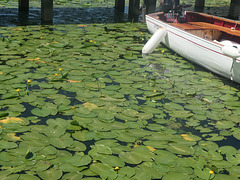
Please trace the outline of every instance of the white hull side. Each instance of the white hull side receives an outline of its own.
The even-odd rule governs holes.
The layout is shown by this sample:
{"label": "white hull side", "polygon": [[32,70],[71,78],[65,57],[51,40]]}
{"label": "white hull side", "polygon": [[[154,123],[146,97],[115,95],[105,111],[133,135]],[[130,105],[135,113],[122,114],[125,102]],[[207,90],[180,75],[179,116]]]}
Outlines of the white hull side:
{"label": "white hull side", "polygon": [[164,26],[167,30],[167,34],[163,42],[166,46],[185,58],[213,72],[223,76],[230,79],[233,77],[233,80],[240,83],[240,72],[236,70],[240,70],[240,63],[234,62],[233,73],[231,71],[233,60],[232,58],[223,54],[221,50],[222,46],[218,44],[208,40],[206,40],[197,36],[172,26],[168,24],[153,18],[149,16],[146,16],[147,25],[148,29],[152,34],[159,28]]}

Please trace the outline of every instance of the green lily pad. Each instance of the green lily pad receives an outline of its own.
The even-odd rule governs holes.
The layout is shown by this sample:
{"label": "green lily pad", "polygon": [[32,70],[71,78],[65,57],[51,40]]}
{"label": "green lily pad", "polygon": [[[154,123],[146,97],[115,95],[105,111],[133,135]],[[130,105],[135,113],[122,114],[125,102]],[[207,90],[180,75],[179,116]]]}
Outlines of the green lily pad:
{"label": "green lily pad", "polygon": [[83,175],[82,173],[78,172],[71,172],[69,173],[68,173],[62,176],[64,177],[60,178],[63,180],[77,180],[82,179]]}
{"label": "green lily pad", "polygon": [[121,168],[120,169],[118,172],[118,174],[129,177],[129,178],[133,176],[135,173],[135,172],[134,168],[133,168],[126,166]]}
{"label": "green lily pad", "polygon": [[80,156],[81,155],[77,155],[73,156],[70,160],[70,163],[74,166],[84,166],[90,164],[92,160],[90,156],[86,155]]}
{"label": "green lily pad", "polygon": [[215,177],[215,179],[222,180],[238,180],[238,178],[233,176],[222,174],[216,174]]}
{"label": "green lily pad", "polygon": [[180,180],[190,180],[190,179],[189,175],[181,173],[169,173],[163,176],[163,180],[177,179]]}
{"label": "green lily pad", "polygon": [[110,155],[103,155],[99,157],[98,160],[105,164],[107,164],[113,167],[123,167],[125,165],[124,161],[120,158],[116,156]]}
{"label": "green lily pad", "polygon": [[138,153],[132,152],[121,152],[119,155],[119,157],[127,163],[132,164],[140,164],[142,162],[142,158],[141,157]]}
{"label": "green lily pad", "polygon": [[1,147],[0,148],[3,149],[9,149],[16,148],[18,145],[17,144],[13,142],[9,142],[4,140],[0,140]]}
{"label": "green lily pad", "polygon": [[35,108],[31,110],[31,113],[37,116],[44,117],[45,117],[51,114],[51,113],[48,109],[44,108],[40,109],[41,108]]}
{"label": "green lily pad", "polygon": [[70,136],[69,134],[65,134],[65,135],[58,137],[50,137],[49,141],[51,145],[52,144],[54,146],[58,148],[65,148],[71,146],[73,144],[73,140]]}
{"label": "green lily pad", "polygon": [[174,153],[164,150],[157,150],[154,152],[158,155],[155,158],[155,159],[157,163],[157,164],[172,165],[176,164],[177,157]]}
{"label": "green lily pad", "polygon": [[21,98],[23,102],[29,102],[27,103],[34,102],[37,98],[37,96],[30,94],[31,95],[27,95]]}
{"label": "green lily pad", "polygon": [[201,168],[196,168],[195,167],[194,172],[199,178],[204,179],[209,179],[211,175],[209,172],[211,170],[209,168],[199,169]]}
{"label": "green lily pad", "polygon": [[99,153],[104,154],[112,154],[112,151],[110,147],[109,149],[109,147],[102,144],[95,144],[97,145],[93,145],[92,148],[94,150]]}
{"label": "green lily pad", "polygon": [[195,151],[193,147],[182,144],[174,143],[169,143],[169,147],[166,148],[171,152],[178,154],[186,155],[190,155],[194,154]]}
{"label": "green lily pad", "polygon": [[218,151],[222,154],[233,155],[234,155],[238,152],[237,151],[234,147],[230,146],[224,146],[220,147]]}
{"label": "green lily pad", "polygon": [[36,173],[43,179],[50,179],[55,180],[60,179],[61,175],[62,177],[63,172],[61,170],[54,168],[52,168],[45,171],[41,171]]}
{"label": "green lily pad", "polygon": [[216,129],[217,128],[221,130],[222,129],[226,129],[231,128],[235,126],[235,123],[231,121],[217,121],[216,125]]}

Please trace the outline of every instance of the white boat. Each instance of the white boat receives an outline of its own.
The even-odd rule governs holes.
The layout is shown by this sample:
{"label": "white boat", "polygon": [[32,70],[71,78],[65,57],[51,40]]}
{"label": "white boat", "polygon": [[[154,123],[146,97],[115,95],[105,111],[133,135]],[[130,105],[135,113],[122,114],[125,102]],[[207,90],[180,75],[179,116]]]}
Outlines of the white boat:
{"label": "white boat", "polygon": [[159,42],[161,42],[169,48],[185,58],[213,72],[230,79],[240,84],[240,24],[236,21],[228,19],[196,12],[187,11],[183,13],[176,13],[170,12],[166,13],[162,12],[146,15],[146,21],[148,30],[154,34],[152,37],[144,47],[142,51],[145,54],[151,53]]}

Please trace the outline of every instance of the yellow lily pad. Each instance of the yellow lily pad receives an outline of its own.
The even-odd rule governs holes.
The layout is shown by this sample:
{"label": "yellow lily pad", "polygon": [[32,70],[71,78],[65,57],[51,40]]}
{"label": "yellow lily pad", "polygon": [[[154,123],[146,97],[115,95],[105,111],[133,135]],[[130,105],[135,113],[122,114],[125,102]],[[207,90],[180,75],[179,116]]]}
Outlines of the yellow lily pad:
{"label": "yellow lily pad", "polygon": [[21,123],[24,121],[22,119],[15,117],[8,117],[2,120],[0,120],[0,123],[4,123],[2,124],[9,123]]}

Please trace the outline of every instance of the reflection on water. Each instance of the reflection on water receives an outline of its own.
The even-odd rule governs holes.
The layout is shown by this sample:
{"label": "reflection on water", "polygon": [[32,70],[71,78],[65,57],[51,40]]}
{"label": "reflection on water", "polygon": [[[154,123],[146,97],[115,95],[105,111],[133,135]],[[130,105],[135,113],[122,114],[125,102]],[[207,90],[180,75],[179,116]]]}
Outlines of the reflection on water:
{"label": "reflection on water", "polygon": [[[106,23],[123,22],[132,21],[131,17],[129,20],[128,14],[124,13],[115,12],[114,8],[110,8],[100,7],[98,8],[54,8],[54,13],[53,24],[75,24],[88,23],[86,24],[93,23]],[[41,9],[39,8],[30,8],[29,14],[28,18],[24,13],[19,19],[18,13],[18,9],[16,8],[4,9],[6,8],[0,8],[0,26],[4,26],[25,25],[40,25],[41,23]]]}

